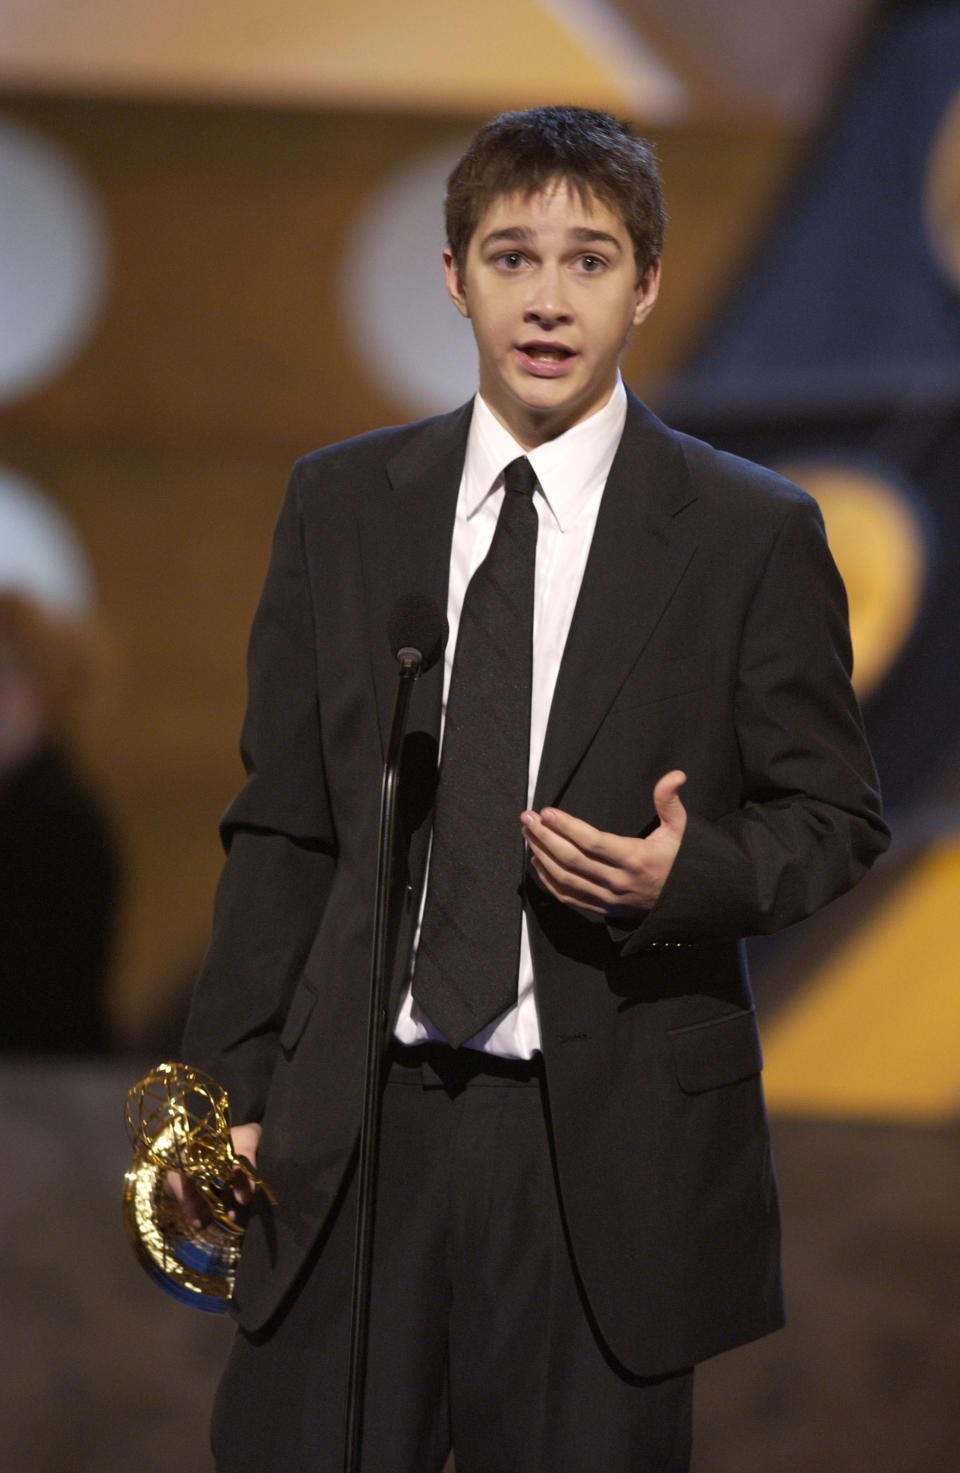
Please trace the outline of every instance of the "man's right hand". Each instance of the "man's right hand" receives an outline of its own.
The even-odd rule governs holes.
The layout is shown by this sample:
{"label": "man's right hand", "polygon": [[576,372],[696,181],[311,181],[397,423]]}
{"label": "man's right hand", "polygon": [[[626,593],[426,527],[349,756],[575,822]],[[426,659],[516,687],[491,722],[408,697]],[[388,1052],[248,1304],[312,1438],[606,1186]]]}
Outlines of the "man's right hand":
{"label": "man's right hand", "polygon": [[[189,1177],[177,1171],[168,1171],[166,1179],[166,1191],[180,1203],[184,1216],[191,1227],[197,1230],[210,1220],[211,1214],[206,1202]],[[255,1168],[261,1129],[260,1123],[248,1123],[230,1128],[234,1154],[245,1157]],[[247,1206],[252,1198],[253,1189],[245,1174],[239,1170],[234,1175],[231,1190],[237,1208]],[[231,1208],[227,1214],[233,1219],[236,1215],[236,1208]]]}

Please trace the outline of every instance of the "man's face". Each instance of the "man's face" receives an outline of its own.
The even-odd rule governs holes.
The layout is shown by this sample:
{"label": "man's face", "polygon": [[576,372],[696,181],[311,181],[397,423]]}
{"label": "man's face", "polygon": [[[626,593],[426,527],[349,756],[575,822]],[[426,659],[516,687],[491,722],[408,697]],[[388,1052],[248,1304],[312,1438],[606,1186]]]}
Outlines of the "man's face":
{"label": "man's face", "polygon": [[562,180],[533,197],[505,196],[496,199],[479,221],[468,248],[465,268],[462,273],[448,248],[443,255],[448,292],[460,312],[471,321],[478,348],[480,391],[494,413],[527,450],[565,431],[601,408],[609,397],[629,335],[653,309],[659,286],[659,263],[638,283],[632,242],[623,221],[592,196],[584,201]]}

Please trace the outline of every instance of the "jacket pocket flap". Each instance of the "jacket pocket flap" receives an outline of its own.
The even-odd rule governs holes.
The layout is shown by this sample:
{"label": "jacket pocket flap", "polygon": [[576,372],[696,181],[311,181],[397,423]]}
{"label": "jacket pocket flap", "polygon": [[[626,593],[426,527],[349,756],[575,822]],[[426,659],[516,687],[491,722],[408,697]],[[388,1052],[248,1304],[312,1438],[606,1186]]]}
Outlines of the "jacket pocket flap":
{"label": "jacket pocket flap", "polygon": [[279,1036],[280,1047],[288,1051],[293,1050],[299,1041],[317,999],[316,991],[306,978],[302,978],[294,994],[282,1029]]}
{"label": "jacket pocket flap", "polygon": [[686,1093],[696,1093],[739,1082],[758,1075],[762,1069],[762,1055],[754,1010],[750,1009],[702,1023],[669,1030],[669,1035],[679,1085]]}

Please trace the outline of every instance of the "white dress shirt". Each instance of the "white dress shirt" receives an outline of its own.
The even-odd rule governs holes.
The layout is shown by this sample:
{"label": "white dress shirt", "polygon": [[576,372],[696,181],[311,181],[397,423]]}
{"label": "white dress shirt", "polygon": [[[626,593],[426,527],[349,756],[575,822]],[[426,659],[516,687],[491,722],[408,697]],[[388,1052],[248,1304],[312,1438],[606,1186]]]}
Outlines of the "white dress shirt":
{"label": "white dress shirt", "polygon": [[[462,602],[470,579],[489,551],[504,494],[503,471],[512,460],[526,453],[539,483],[533,497],[539,520],[535,574],[531,719],[527,802],[532,801],[557,675],[580,588],[604,487],[622,434],[626,413],[626,394],[620,377],[605,407],[556,438],[526,452],[495,417],[479,394],[475,399],[457,505],[451,551],[447,615],[450,630],[444,658],[443,710],[445,714]],[[523,917],[516,1004],[468,1041],[467,1045],[504,1057],[529,1058],[541,1047],[526,916]],[[408,986],[394,1034],[404,1044],[443,1038],[419,1009]]]}

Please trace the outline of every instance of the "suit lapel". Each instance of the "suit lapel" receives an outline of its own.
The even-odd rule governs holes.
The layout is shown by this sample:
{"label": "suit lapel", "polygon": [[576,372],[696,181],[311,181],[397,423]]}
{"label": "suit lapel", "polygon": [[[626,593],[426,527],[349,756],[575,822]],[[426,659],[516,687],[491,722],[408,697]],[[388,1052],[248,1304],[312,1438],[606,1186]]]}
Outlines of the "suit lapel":
{"label": "suit lapel", "polygon": [[[444,616],[446,612],[450,551],[457,498],[472,408],[470,403],[458,411],[427,423],[386,465],[387,485],[383,496],[372,498],[361,509],[360,548],[368,622],[370,652],[382,749],[386,748],[397,686],[397,665],[388,643],[387,626],[398,598],[415,592],[433,598]],[[440,719],[443,665],[442,659],[416,683],[411,705],[410,724],[438,736]]]}
{"label": "suit lapel", "polygon": [[[359,512],[360,555],[368,623],[368,641],[382,753],[386,751],[398,683],[398,666],[389,645],[387,629],[397,599],[414,592],[431,598],[445,617],[452,534],[472,407],[470,403],[454,413],[426,423],[386,465],[386,483],[380,496],[370,497]],[[392,912],[393,930],[387,946],[391,955],[391,1017],[398,1008],[407,973],[421,881],[425,865],[437,771],[444,663],[442,658],[416,682],[411,697],[398,792],[398,842]]]}
{"label": "suit lapel", "polygon": [[631,393],[624,432],[604,491],[591,548],[555,688],[533,806],[559,802],[563,790],[629,672],[641,654],[696,547],[695,517],[690,514],[695,498],[677,439]]}
{"label": "suit lapel", "polygon": [[[563,789],[655,627],[696,547],[695,499],[678,439],[628,391],[628,412],[623,436],[609,476],[554,693],[534,801],[537,807],[559,800]],[[397,667],[387,642],[387,622],[398,598],[414,591],[430,596],[445,614],[453,523],[472,409],[469,403],[452,414],[428,422],[386,465],[387,485],[382,495],[365,500],[360,512],[360,544],[372,668],[382,748],[386,745],[396,691]],[[410,728],[439,736],[443,670],[441,661],[417,683],[411,705]]]}

